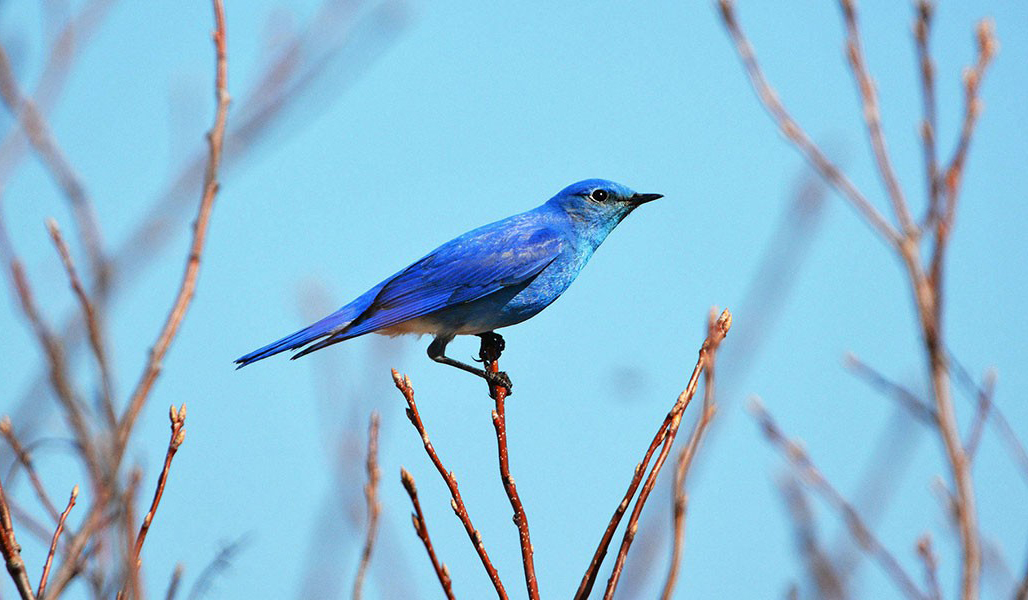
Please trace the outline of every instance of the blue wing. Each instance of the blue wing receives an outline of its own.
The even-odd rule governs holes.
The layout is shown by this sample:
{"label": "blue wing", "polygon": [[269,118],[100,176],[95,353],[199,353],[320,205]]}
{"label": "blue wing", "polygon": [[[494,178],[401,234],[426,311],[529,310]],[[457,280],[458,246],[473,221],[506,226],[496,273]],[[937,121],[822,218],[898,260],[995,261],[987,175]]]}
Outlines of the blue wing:
{"label": "blue wing", "polygon": [[383,283],[374,299],[364,312],[329,337],[305,349],[292,358],[299,357],[332,344],[381,329],[452,306],[473,301],[511,286],[525,284],[541,272],[561,253],[562,237],[555,230],[507,220],[499,222],[468,233],[445,244]]}

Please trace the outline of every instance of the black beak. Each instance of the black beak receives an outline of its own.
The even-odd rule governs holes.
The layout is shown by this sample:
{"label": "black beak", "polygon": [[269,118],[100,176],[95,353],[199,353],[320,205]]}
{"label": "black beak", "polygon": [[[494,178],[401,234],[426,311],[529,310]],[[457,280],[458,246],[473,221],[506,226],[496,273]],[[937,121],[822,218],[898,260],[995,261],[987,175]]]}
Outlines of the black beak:
{"label": "black beak", "polygon": [[653,193],[641,194],[637,193],[630,196],[630,201],[637,206],[663,197],[663,194],[657,194]]}

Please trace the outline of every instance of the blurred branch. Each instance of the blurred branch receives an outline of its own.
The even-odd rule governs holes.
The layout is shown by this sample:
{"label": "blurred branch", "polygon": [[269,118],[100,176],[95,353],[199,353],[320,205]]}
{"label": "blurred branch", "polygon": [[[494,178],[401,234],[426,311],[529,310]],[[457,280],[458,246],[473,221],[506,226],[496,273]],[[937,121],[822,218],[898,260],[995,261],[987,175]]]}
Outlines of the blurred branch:
{"label": "blurred branch", "polygon": [[851,353],[847,353],[844,362],[846,368],[855,376],[863,380],[883,394],[894,399],[896,403],[908,411],[910,415],[920,422],[932,426],[938,425],[938,417],[934,409],[909,389],[888,379],[882,374],[862,361],[859,357]]}
{"label": "blurred branch", "polygon": [[929,48],[929,40],[934,7],[930,0],[917,0],[917,16],[914,27],[914,32],[920,69],[924,116],[920,127],[924,150],[928,200],[926,213],[921,225],[922,231],[932,226],[937,218],[939,209],[939,189],[938,156],[936,136],[937,128],[937,110],[935,94],[934,67]]}
{"label": "blurred branch", "polygon": [[815,587],[817,598],[828,599],[841,599],[849,597],[846,586],[844,575],[818,542],[813,514],[805,492],[795,475],[791,474],[780,483],[781,491],[792,519],[795,538],[811,580]]}
{"label": "blurred branch", "polygon": [[[539,594],[534,564],[533,551],[526,514],[515,485],[514,480],[510,474],[505,411],[505,400],[509,392],[508,388],[501,385],[490,385],[490,395],[495,399],[495,408],[491,415],[497,438],[499,467],[502,482],[513,511],[513,520],[519,531],[519,539],[528,596],[531,600],[538,600]],[[479,356],[488,372],[499,373],[498,359],[503,346],[492,346],[490,338],[483,337]]]}
{"label": "blurred branch", "polygon": [[417,494],[415,482],[410,473],[401,467],[401,481],[411,500],[415,512],[411,515],[414,528],[419,538],[422,542],[429,556],[431,562],[445,594],[449,600],[455,599],[452,589],[452,582],[450,574],[445,564],[440,563],[437,557],[428,532],[427,527]]}
{"label": "blurred branch", "polygon": [[484,567],[490,578],[499,598],[504,600],[508,597],[496,569],[493,565],[486,551],[480,534],[474,527],[460,494],[457,482],[452,472],[448,471],[444,466],[429,438],[421,419],[414,398],[414,392],[410,380],[407,376],[402,376],[394,369],[392,373],[394,384],[404,397],[408,406],[406,414],[420,436],[426,452],[449,489],[451,496],[451,507],[462,523]]}
{"label": "blurred branch", "polygon": [[59,539],[64,528],[65,522],[73,506],[75,505],[79,490],[78,485],[75,485],[72,490],[66,507],[59,517],[57,525],[53,535],[38,587],[37,597],[42,598],[44,594],[53,559],[56,552]]}
{"label": "blurred branch", "polygon": [[94,206],[81,181],[55,140],[49,126],[31,100],[25,97],[15,78],[4,47],[0,44],[0,97],[7,108],[19,123],[48,172],[58,185],[71,205],[79,236],[89,257],[94,276],[99,283],[106,280],[107,262],[102,249],[102,240]]}
{"label": "blurred branch", "polygon": [[191,588],[187,597],[188,600],[197,600],[206,594],[217,577],[230,567],[235,556],[245,545],[247,538],[244,536],[222,546],[211,561],[201,572]]}
{"label": "blurred branch", "polygon": [[212,35],[216,51],[216,69],[215,88],[216,110],[215,121],[208,135],[209,153],[203,181],[203,191],[198,214],[193,226],[193,235],[186,266],[178,293],[160,334],[150,353],[150,357],[143,374],[119,423],[114,461],[119,462],[137,417],[160,371],[163,358],[176,335],[194,294],[200,263],[213,204],[219,188],[218,177],[230,98],[227,87],[227,41],[222,0],[213,0],[216,28]]}
{"label": "blurred branch", "polygon": [[[715,374],[716,352],[710,351],[704,373],[704,392],[703,411],[691,430],[686,446],[679,452],[676,462],[675,475],[672,492],[673,541],[669,570],[662,593],[662,599],[667,600],[671,598],[676,584],[684,543],[685,525],[688,497],[686,489],[686,479],[696,452],[709,424],[715,415],[717,408],[715,401]],[[713,311],[710,318],[714,319]]]}
{"label": "blurred branch", "polygon": [[[81,53],[80,51],[106,17],[115,0],[89,0],[76,15],[66,21],[63,27],[50,44],[42,73],[32,94],[31,102],[35,107],[40,116],[44,118],[53,109],[65,86],[74,61]],[[0,182],[6,181],[24,156],[28,147],[24,136],[25,132],[21,126],[11,128],[0,143]]]}
{"label": "blurred branch", "polygon": [[14,433],[12,424],[9,417],[5,416],[0,421],[0,433],[5,439],[18,459],[25,469],[31,484],[39,500],[55,522],[59,521],[59,513],[44,488],[36,470],[30,453],[24,448]]}
{"label": "blurred branch", "polygon": [[928,590],[927,598],[931,600],[941,600],[942,594],[937,575],[937,558],[932,549],[932,544],[930,535],[926,534],[919,539],[917,546],[918,554],[924,564],[926,585]]}
{"label": "blurred branch", "polygon": [[101,470],[91,432],[86,420],[82,407],[70,380],[62,343],[44,321],[35,302],[33,293],[21,262],[15,254],[7,233],[4,221],[0,214],[0,254],[8,264],[11,286],[20,302],[23,312],[48,360],[50,384],[64,410],[65,417],[81,450],[92,481],[97,484],[101,479]]}
{"label": "blurred branch", "polygon": [[[679,428],[682,415],[690,403],[698,385],[700,375],[707,366],[731,327],[732,315],[726,308],[715,321],[713,310],[709,318],[707,336],[698,353],[698,359],[686,388],[679,396],[661,425],[646,454],[652,454],[653,448],[662,441],[663,445],[640,491],[625,531],[604,595],[605,600],[611,600],[617,587],[628,552],[637,531],[639,518],[643,507],[655,484],[657,476],[671,449]],[[586,573],[586,579],[589,583],[584,590],[580,587],[577,597],[584,598],[588,596],[595,574]],[[606,547],[600,548],[605,553]],[[633,478],[633,485],[637,483]]]}
{"label": "blurred branch", "polygon": [[172,573],[165,596],[165,600],[174,600],[180,587],[184,571],[184,566],[180,563],[175,565],[175,567]]}
{"label": "blurred branch", "polygon": [[840,6],[843,13],[847,31],[847,57],[861,97],[864,119],[879,172],[887,190],[896,216],[904,233],[913,236],[919,235],[919,231],[914,223],[889,157],[881,124],[880,108],[873,80],[868,71],[863,54],[854,0],[840,0]]}
{"label": "blurred branch", "polygon": [[973,464],[983,433],[985,423],[989,416],[993,406],[993,399],[997,375],[995,369],[989,369],[984,376],[982,384],[978,389],[977,397],[978,401],[971,427],[964,445],[968,461]]}
{"label": "blurred branch", "polygon": [[373,411],[370,418],[368,433],[368,443],[366,465],[368,481],[364,488],[367,505],[367,532],[362,554],[353,589],[352,597],[356,600],[361,598],[364,578],[371,556],[375,541],[379,516],[381,512],[381,506],[377,497],[378,484],[380,475],[377,463],[379,422],[379,414]]}
{"label": "blurred branch", "polygon": [[879,236],[891,246],[898,246],[899,234],[835,164],[830,161],[823,152],[791,116],[767,81],[757,61],[751,44],[739,26],[735,15],[733,0],[718,0],[722,19],[731,37],[752,85],[761,102],[783,134],[794,144],[804,157],[858,212]]}
{"label": "blurred branch", "polygon": [[113,403],[113,388],[108,360],[104,345],[102,332],[96,311],[77,274],[75,266],[68,247],[55,220],[49,219],[46,224],[54,244],[57,249],[71,286],[81,306],[89,337],[91,347],[100,374],[102,407],[108,426],[114,428],[116,421]]}
{"label": "blurred branch", "polygon": [[897,560],[882,544],[866,525],[861,517],[852,506],[829,482],[812,462],[804,449],[795,442],[786,438],[770,415],[756,399],[751,405],[751,409],[769,442],[773,444],[789,461],[800,477],[830,505],[840,514],[854,539],[878,563],[900,591],[908,598],[921,599],[925,596]]}

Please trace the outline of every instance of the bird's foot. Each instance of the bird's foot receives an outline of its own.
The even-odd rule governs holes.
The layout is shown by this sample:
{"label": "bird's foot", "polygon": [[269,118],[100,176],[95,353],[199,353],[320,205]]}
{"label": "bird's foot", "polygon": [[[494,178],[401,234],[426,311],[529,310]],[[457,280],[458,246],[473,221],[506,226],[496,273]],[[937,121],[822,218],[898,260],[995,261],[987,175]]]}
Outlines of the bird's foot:
{"label": "bird's foot", "polygon": [[488,364],[496,362],[499,358],[505,348],[505,342],[502,336],[494,332],[490,331],[482,334],[478,334],[481,340],[479,355],[480,362]]}
{"label": "bird's foot", "polygon": [[506,396],[512,396],[512,383],[508,375],[502,371],[494,372],[490,371],[486,371],[485,379],[490,384],[490,395],[495,399],[495,392],[497,388],[502,387],[506,389]]}

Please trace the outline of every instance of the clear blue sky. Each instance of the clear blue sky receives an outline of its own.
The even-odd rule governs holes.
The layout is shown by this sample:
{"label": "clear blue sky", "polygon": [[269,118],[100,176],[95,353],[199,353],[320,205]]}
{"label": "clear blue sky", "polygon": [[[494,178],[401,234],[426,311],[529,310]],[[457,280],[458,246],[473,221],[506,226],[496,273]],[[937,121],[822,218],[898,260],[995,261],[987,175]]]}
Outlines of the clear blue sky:
{"label": "clear blue sky", "polygon": [[[411,1],[389,13],[403,26],[378,57],[351,78],[344,63],[259,151],[223,175],[196,298],[137,430],[130,460],[145,467],[145,497],[166,447],[168,404],[189,404],[188,434],[143,554],[147,589],[160,596],[175,564],[182,561],[189,586],[224,542],[246,538],[211,597],[299,597],[312,568],[329,596],[348,596],[363,533],[349,523],[361,501],[363,432],[370,409],[381,411],[382,535],[367,588],[369,597],[438,596],[437,583],[409,521],[409,503],[398,481],[401,464],[414,473],[439,556],[449,565],[458,597],[490,597],[491,588],[391,384],[390,366],[411,375],[427,428],[443,460],[457,475],[466,504],[513,597],[523,595],[516,532],[497,472],[489,401],[479,380],[427,360],[427,339],[362,337],[294,363],[278,357],[236,373],[231,360],[348,301],[431,248],[471,228],[535,206],[574,180],[600,176],[667,197],[642,208],[615,231],[566,295],[535,319],[507,330],[503,365],[516,384],[507,408],[512,468],[530,520],[541,590],[546,597],[569,597],[652,434],[689,376],[710,305],[732,308],[736,316],[719,376],[722,406],[690,485],[687,543],[678,598],[778,597],[803,574],[777,483],[785,469],[746,411],[746,398],[756,393],[844,494],[860,494],[864,473],[895,416],[894,405],[845,372],[842,357],[851,351],[918,392],[926,390],[910,297],[899,264],[839,198],[831,195],[803,259],[775,289],[786,294],[780,307],[743,301],[806,167],[761,111],[711,2],[484,4]],[[984,110],[971,152],[949,263],[947,321],[951,350],[977,375],[992,365],[1000,372],[996,401],[1022,438],[1028,434],[1025,301],[1028,285],[1023,228],[1027,224],[1028,4],[948,1],[938,8],[935,35],[942,153],[949,156],[962,109],[961,69],[974,59],[973,29],[980,16],[994,17],[1001,49],[983,88]],[[209,1],[118,4],[85,51],[52,118],[55,135],[96,202],[108,247],[122,242],[186,156],[198,149],[212,118],[213,52]],[[875,204],[887,208],[867,148],[854,87],[844,62],[842,22],[833,2],[743,2],[737,9],[771,80],[801,123],[839,159]],[[930,530],[940,555],[944,587],[955,590],[957,546],[931,487],[937,475],[948,480],[937,438],[914,425],[888,453],[898,481],[891,494],[861,499],[861,510],[885,507],[875,526],[882,539],[920,581],[915,539]],[[884,124],[898,173],[917,207],[923,197],[917,78],[908,2],[861,2],[867,59],[881,93]],[[3,189],[3,212],[48,316],[54,318],[75,307],[42,224],[51,215],[73,234],[68,206],[35,160],[28,160]],[[122,398],[134,385],[178,283],[189,237],[185,212],[176,237],[160,259],[120,297],[110,318],[115,374]],[[990,429],[975,468],[983,532],[1019,578],[1025,567],[1028,489]],[[229,89],[240,104],[261,71],[269,39],[309,22],[317,2],[228,1]],[[10,293],[0,294],[0,412],[11,411],[41,359]],[[652,597],[666,570],[670,505],[666,480],[650,499],[630,568],[641,597]],[[20,0],[0,11],[0,34],[23,81],[39,78],[41,39],[37,3]],[[52,496],[61,498],[80,477],[62,450],[39,450],[37,458]],[[876,566],[864,561],[855,588],[861,598],[896,595]],[[837,515],[815,502],[825,544],[834,549],[843,533]],[[730,353],[760,335],[761,349],[739,361]],[[478,343],[460,339],[451,346],[454,356],[472,356]],[[36,569],[44,551],[28,541],[27,560]],[[962,396],[957,403],[965,426],[971,415]],[[58,418],[41,435],[63,435]],[[78,372],[87,386],[93,379],[86,362]],[[1001,571],[988,571],[986,581],[1006,581]]]}

